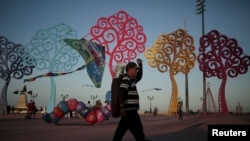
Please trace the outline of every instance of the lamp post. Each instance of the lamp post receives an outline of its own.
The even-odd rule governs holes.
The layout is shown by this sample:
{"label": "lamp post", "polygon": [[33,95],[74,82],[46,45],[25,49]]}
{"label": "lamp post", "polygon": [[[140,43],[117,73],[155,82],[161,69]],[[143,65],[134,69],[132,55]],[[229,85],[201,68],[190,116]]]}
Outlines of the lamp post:
{"label": "lamp post", "polygon": [[35,102],[35,98],[39,97],[38,96],[38,94],[34,94],[36,95],[31,95],[32,100]]}
{"label": "lamp post", "polygon": [[[204,18],[205,4],[204,6],[205,0],[196,0],[197,3],[196,6],[197,7],[196,12],[197,15],[201,14],[202,16],[202,37],[204,34]],[[206,93],[206,80],[205,73],[203,70],[203,114],[205,117],[206,113],[206,101],[205,97]]]}
{"label": "lamp post", "polygon": [[61,94],[62,101],[65,101],[66,98],[68,98],[68,94],[65,95]]}
{"label": "lamp post", "polygon": [[[151,100],[155,99],[154,98],[154,96],[150,97],[151,96],[148,96],[148,100],[150,100],[150,111],[149,111],[151,115],[152,111],[151,104]],[[150,88],[152,89],[148,89],[141,91],[143,92],[155,90],[158,91],[163,89],[160,88]]]}
{"label": "lamp post", "polygon": [[[99,96],[95,95],[92,95],[90,96],[93,102],[93,107],[95,104],[95,99]],[[85,84],[81,86],[83,87],[81,88],[86,87],[96,87],[94,86],[89,84]]]}
{"label": "lamp post", "polygon": [[150,97],[151,96],[148,96],[148,100],[150,100],[150,112],[149,110],[150,114],[152,113],[151,102],[154,98],[154,96]]}
{"label": "lamp post", "polygon": [[86,86],[89,87],[95,87],[95,86],[87,84],[83,84],[85,85],[82,85],[82,88]]}
{"label": "lamp post", "polygon": [[95,95],[91,95],[91,99],[93,100],[93,107],[95,104],[95,99],[99,96]]}
{"label": "lamp post", "polygon": [[147,89],[142,91],[142,92],[154,90],[158,91],[163,89],[159,88],[150,88],[152,89]]}

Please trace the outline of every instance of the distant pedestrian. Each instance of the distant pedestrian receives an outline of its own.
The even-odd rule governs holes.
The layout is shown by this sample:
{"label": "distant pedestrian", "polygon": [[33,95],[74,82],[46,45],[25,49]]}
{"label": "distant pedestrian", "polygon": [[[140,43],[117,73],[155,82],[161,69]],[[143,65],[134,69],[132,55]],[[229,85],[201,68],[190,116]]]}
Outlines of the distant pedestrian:
{"label": "distant pedestrian", "polygon": [[74,117],[73,116],[73,112],[71,111],[68,113],[70,114],[70,118]]}
{"label": "distant pedestrian", "polygon": [[14,113],[15,107],[13,105],[11,108],[12,113]]}
{"label": "distant pedestrian", "polygon": [[158,109],[159,108],[155,107],[153,113],[154,116],[157,116],[158,114]]}
{"label": "distant pedestrian", "polygon": [[12,107],[8,105],[7,108],[7,114],[10,114],[11,108]]}
{"label": "distant pedestrian", "polygon": [[182,111],[182,109],[180,107],[178,112],[179,116],[179,120],[183,120]]}
{"label": "distant pedestrian", "polygon": [[33,119],[35,119],[36,112],[38,111],[36,106],[35,103],[35,101],[34,103],[31,99],[28,105],[28,109],[26,117],[27,119],[31,119],[32,114],[33,115]]}
{"label": "distant pedestrian", "polygon": [[101,100],[97,100],[95,105],[93,106],[92,110],[97,110],[101,109],[102,105],[102,104]]}

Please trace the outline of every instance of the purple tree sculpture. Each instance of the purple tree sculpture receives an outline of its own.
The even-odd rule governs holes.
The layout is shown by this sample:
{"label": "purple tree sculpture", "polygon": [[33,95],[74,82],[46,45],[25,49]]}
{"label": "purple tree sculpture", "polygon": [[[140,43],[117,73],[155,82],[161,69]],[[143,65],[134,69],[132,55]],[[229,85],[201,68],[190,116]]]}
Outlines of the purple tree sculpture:
{"label": "purple tree sculpture", "polygon": [[19,79],[23,78],[24,75],[28,75],[32,74],[34,66],[34,59],[30,56],[28,52],[26,52],[23,46],[19,44],[16,44],[10,41],[5,37],[4,36],[0,36],[0,78],[4,80],[5,82],[4,86],[2,90],[1,96],[1,100],[4,107],[4,112],[8,111],[6,109],[6,108],[8,104],[7,101],[7,92],[9,84],[10,84],[11,78]]}
{"label": "purple tree sculpture", "polygon": [[228,109],[226,101],[225,93],[225,89],[228,76],[232,78],[238,76],[238,74],[243,74],[247,72],[248,71],[248,67],[250,64],[250,57],[248,56],[243,56],[243,52],[242,48],[238,45],[237,40],[228,37],[220,33],[216,30],[212,30],[207,34],[201,37],[200,40],[200,45],[198,59],[199,66],[200,70],[204,72],[206,77],[210,77],[217,76],[217,78],[222,79],[221,85],[219,91],[218,97],[219,103],[219,112],[224,114],[228,114]]}

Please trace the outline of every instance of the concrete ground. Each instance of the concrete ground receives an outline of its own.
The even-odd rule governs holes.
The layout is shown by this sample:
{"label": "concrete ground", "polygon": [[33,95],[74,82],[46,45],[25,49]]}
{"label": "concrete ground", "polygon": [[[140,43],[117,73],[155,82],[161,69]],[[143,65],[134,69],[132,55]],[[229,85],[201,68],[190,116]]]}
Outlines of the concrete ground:
{"label": "concrete ground", "polygon": [[[36,115],[37,119],[25,119],[25,114],[5,114],[0,116],[0,140],[3,141],[51,141],[107,141],[111,141],[114,133],[119,121],[119,118],[117,119],[111,117],[107,121],[93,125],[88,124],[84,119],[74,118],[69,119],[65,118],[61,119],[57,125],[50,123],[45,122],[42,118],[41,114]],[[141,118],[144,128],[144,132],[147,139],[154,141],[207,141],[207,125],[210,124],[246,124],[250,125],[250,115],[239,116],[231,115],[226,117],[219,115],[210,115],[205,117],[200,115],[193,115],[183,116],[183,120],[178,120],[178,117],[174,116],[166,116],[162,115],[158,116],[147,115],[142,115]],[[135,141],[135,140],[129,131],[124,135],[123,141]]]}

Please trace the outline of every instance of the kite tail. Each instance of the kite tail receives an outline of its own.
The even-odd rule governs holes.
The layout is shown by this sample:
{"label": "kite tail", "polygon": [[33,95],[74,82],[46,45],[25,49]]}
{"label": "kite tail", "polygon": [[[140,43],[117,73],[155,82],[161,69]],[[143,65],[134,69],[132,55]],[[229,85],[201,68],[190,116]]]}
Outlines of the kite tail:
{"label": "kite tail", "polygon": [[78,71],[79,71],[85,68],[86,66],[86,64],[82,66],[73,71],[64,73],[55,73],[49,72],[45,74],[36,76],[36,77],[31,78],[27,79],[24,79],[24,84],[26,82],[30,82],[34,81],[38,78],[47,77],[51,77],[60,76],[72,73]]}

